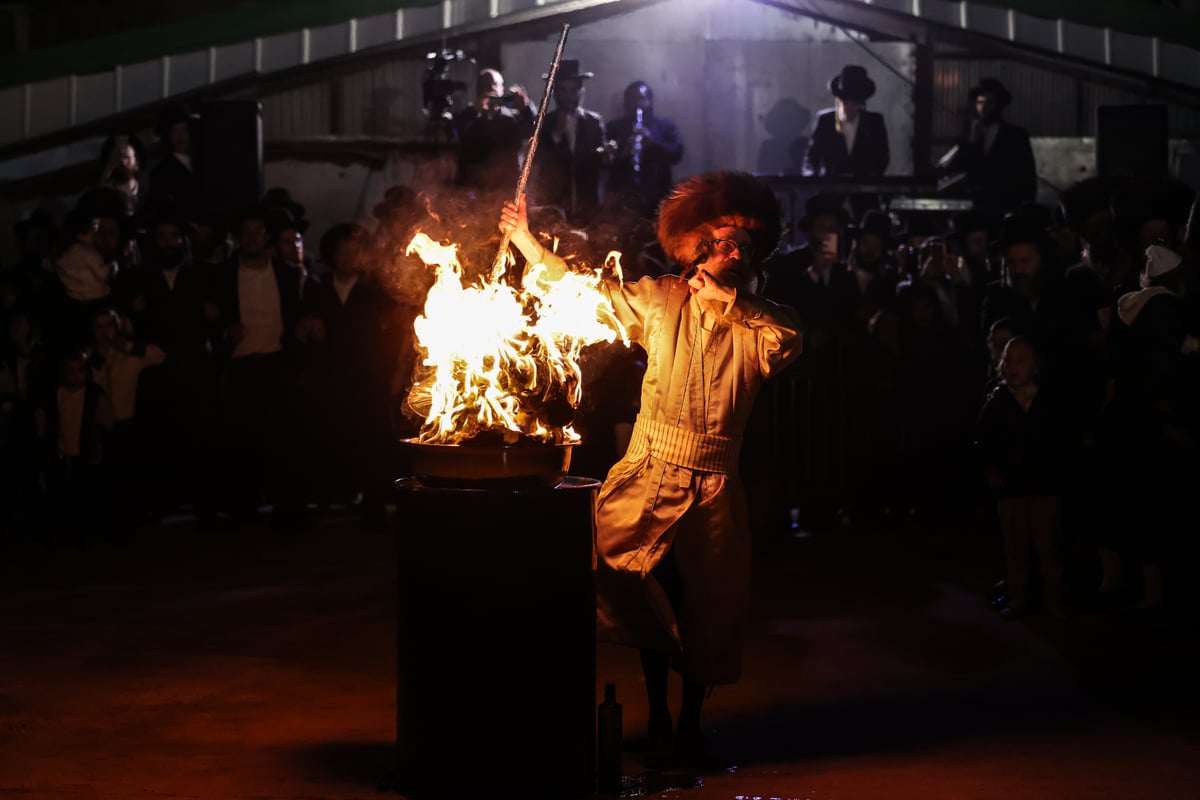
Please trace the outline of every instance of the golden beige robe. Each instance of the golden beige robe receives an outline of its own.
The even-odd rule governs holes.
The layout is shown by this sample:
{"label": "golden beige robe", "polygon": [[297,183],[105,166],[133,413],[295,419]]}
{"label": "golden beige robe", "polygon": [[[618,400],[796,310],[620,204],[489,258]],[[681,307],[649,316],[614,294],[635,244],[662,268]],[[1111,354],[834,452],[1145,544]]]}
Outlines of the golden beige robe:
{"label": "golden beige robe", "polygon": [[[749,590],[751,541],[744,489],[736,471],[741,439],[762,381],[785,367],[801,353],[800,323],[794,311],[753,295],[740,295],[726,307],[697,300],[681,278],[671,275],[610,286],[610,300],[631,339],[644,347],[648,356],[637,425],[626,453],[610,470],[598,497],[596,547],[599,632],[603,640],[675,653],[674,662],[685,679],[704,684],[731,683],[740,676],[742,637]],[[672,547],[682,586],[678,616],[651,571]]]}

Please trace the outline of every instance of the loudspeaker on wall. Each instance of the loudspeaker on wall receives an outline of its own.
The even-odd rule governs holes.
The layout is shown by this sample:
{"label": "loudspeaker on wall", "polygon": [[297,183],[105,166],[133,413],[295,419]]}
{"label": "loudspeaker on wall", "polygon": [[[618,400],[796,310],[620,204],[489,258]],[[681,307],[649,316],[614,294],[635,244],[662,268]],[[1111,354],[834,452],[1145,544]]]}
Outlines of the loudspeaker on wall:
{"label": "loudspeaker on wall", "polygon": [[1097,174],[1102,176],[1121,175],[1143,178],[1164,178],[1168,172],[1168,124],[1167,105],[1138,105],[1102,106],[1097,107],[1096,160]]}
{"label": "loudspeaker on wall", "polygon": [[208,210],[219,216],[227,216],[258,203],[263,193],[263,157],[261,103],[254,99],[208,101],[199,107],[195,153],[196,172]]}

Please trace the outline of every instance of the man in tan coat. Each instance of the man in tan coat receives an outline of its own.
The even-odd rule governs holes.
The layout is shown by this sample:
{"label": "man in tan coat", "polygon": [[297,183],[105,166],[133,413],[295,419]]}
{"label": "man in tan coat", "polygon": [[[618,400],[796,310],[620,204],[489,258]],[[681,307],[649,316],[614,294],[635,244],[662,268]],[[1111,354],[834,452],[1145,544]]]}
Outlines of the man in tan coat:
{"label": "man in tan coat", "polygon": [[[758,297],[762,261],[776,249],[781,231],[779,203],[770,189],[750,174],[720,171],[681,181],[661,205],[657,235],[666,252],[686,273],[623,283],[611,280],[605,287],[619,321],[648,354],[638,418],[626,454],[610,469],[598,499],[596,555],[600,635],[608,640],[640,648],[647,687],[651,741],[659,745],[670,739],[672,722],[667,700],[668,673],[672,666],[681,674],[685,687],[675,743],[688,760],[706,759],[699,714],[708,686],[735,682],[740,676],[743,626],[748,602],[751,540],[744,489],[738,474],[741,439],[762,381],[794,361],[801,351],[800,323],[794,310]],[[529,231],[522,204],[506,203],[500,224],[530,264],[545,263],[549,276],[561,275],[566,265]]]}

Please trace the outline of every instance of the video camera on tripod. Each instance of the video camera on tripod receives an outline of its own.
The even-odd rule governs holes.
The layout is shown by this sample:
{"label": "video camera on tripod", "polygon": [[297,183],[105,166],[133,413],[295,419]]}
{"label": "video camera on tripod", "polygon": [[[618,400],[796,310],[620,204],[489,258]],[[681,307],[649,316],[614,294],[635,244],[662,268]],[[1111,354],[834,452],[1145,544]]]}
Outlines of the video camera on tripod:
{"label": "video camera on tripod", "polygon": [[426,57],[428,64],[424,75],[422,87],[424,108],[428,116],[429,127],[435,135],[440,131],[449,130],[452,118],[453,93],[467,90],[465,81],[449,79],[448,74],[450,64],[463,60],[465,56],[462,50],[443,50],[428,53]]}

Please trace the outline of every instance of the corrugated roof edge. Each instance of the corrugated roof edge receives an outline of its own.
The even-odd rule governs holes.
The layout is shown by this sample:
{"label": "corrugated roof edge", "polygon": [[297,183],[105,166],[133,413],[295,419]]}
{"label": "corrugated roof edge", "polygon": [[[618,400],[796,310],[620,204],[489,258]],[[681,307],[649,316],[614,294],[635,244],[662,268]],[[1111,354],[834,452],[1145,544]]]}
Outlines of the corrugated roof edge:
{"label": "corrugated roof edge", "polygon": [[1090,0],[1083,2],[1076,0],[970,0],[979,4],[1013,10],[1032,16],[1051,19],[1062,19],[1072,22],[1139,36],[1154,37],[1195,49],[1200,49],[1200,26],[1191,23],[1200,22],[1200,12],[1149,3],[1144,0]]}

